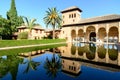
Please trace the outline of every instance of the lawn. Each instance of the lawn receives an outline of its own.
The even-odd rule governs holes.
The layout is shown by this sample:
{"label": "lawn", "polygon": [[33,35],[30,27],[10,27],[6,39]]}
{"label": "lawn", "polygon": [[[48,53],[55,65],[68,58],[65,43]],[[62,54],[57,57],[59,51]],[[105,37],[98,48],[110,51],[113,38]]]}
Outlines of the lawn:
{"label": "lawn", "polygon": [[53,45],[41,46],[33,47],[25,48],[21,48],[17,49],[19,48],[15,49],[11,49],[5,50],[0,50],[0,56],[9,55],[16,55],[14,54],[18,55],[16,54],[21,53],[27,52],[40,50],[47,49],[49,49],[54,48],[62,46],[66,46],[66,44],[56,44],[58,45]]}
{"label": "lawn", "polygon": [[51,39],[45,39],[43,40],[1,40],[0,43],[0,49],[1,47],[5,47],[18,46],[31,45],[39,44],[43,44],[54,43],[65,42],[65,39],[53,39],[55,40]]}

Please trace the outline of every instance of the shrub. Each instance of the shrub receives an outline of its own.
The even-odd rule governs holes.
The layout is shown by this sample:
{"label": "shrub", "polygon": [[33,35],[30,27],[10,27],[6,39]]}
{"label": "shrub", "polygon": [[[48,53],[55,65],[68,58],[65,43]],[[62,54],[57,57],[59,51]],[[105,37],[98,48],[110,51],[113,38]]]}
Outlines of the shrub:
{"label": "shrub", "polygon": [[18,39],[28,39],[28,32],[22,32],[18,34]]}

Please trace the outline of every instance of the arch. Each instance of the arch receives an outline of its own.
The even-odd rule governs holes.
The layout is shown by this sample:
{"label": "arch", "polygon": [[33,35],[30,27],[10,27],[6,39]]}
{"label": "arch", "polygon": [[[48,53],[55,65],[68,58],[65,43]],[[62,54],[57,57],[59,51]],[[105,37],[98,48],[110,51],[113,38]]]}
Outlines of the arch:
{"label": "arch", "polygon": [[78,31],[78,35],[79,41],[83,41],[84,37],[84,33],[83,29],[79,29]]}
{"label": "arch", "polygon": [[100,41],[105,41],[106,35],[107,37],[106,29],[102,27],[103,28],[99,28],[98,33],[98,37]]}
{"label": "arch", "polygon": [[111,42],[118,42],[118,35],[119,31],[118,33],[118,28],[114,26],[115,27],[112,27],[109,29],[108,38],[109,36],[108,41]]}
{"label": "arch", "polygon": [[83,29],[79,29],[78,32],[78,36],[80,37],[84,37],[84,33]]}
{"label": "arch", "polygon": [[75,39],[76,35],[76,31],[74,30],[71,31],[71,36],[72,40]]}
{"label": "arch", "polygon": [[89,38],[90,41],[96,41],[96,33],[95,32],[91,32]]}
{"label": "arch", "polygon": [[90,34],[91,32],[95,32],[95,27],[94,26],[90,26],[88,27],[87,27],[85,36],[87,41],[91,40],[90,39]]}

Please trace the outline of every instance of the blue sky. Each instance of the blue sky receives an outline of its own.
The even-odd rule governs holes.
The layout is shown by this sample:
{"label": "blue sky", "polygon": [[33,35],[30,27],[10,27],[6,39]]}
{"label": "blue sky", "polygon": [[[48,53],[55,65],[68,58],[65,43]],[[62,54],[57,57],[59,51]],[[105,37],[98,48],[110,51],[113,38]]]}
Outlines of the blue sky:
{"label": "blue sky", "polygon": [[[36,18],[37,20],[36,22],[40,24],[44,27],[45,27],[45,25],[43,21],[43,17],[45,16],[45,11],[47,11],[49,7],[50,8],[55,7],[60,11],[64,9],[72,6],[76,6],[80,8],[82,10],[83,10],[82,14],[82,18],[88,18],[92,17],[105,15],[112,14],[120,14],[120,0],[15,0],[16,2],[16,6],[18,14],[19,15],[28,17],[32,18]],[[1,0],[0,3],[0,15],[1,15],[6,18],[6,13],[10,8],[11,0]]]}

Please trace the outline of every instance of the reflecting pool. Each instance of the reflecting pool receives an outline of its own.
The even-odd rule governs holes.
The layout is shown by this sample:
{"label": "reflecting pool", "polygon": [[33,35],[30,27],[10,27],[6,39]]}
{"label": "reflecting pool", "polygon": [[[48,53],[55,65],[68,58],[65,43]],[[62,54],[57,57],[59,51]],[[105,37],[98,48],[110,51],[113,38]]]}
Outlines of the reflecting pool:
{"label": "reflecting pool", "polygon": [[0,80],[68,80],[66,79],[71,80],[120,80],[120,54],[118,46],[114,44],[108,44],[98,45],[91,43],[93,44],[79,43],[71,43],[73,44],[69,44],[56,47],[56,46],[51,48],[51,47],[32,49],[26,51],[24,50],[18,52],[18,49],[14,50],[10,50],[6,52],[7,53],[10,51],[16,52],[16,54],[3,54],[5,52],[1,51],[2,52],[0,58]]}

